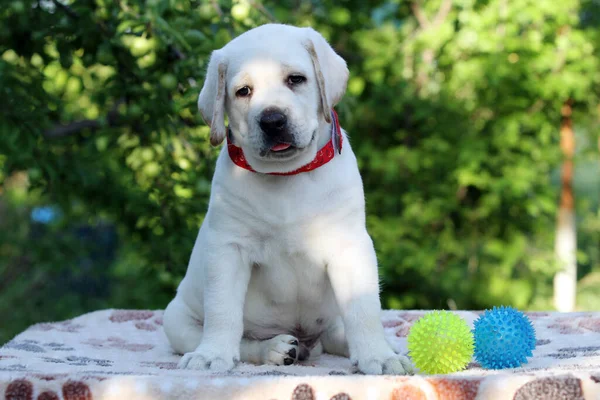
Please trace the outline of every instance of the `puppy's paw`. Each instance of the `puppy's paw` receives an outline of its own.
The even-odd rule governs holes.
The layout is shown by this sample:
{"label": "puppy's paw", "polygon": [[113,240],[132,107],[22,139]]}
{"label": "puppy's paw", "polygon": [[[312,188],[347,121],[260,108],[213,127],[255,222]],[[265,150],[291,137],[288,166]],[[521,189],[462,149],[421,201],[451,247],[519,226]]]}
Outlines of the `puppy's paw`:
{"label": "puppy's paw", "polygon": [[226,372],[234,368],[238,361],[233,356],[225,354],[219,354],[208,351],[196,351],[187,353],[183,356],[178,364],[178,369],[204,370],[208,370],[212,372]]}
{"label": "puppy's paw", "polygon": [[393,353],[391,355],[375,357],[369,357],[358,359],[356,364],[359,371],[368,375],[413,375],[415,372],[415,368],[407,357]]}
{"label": "puppy's paw", "polygon": [[261,342],[262,348],[261,352],[262,356],[262,361],[264,364],[279,365],[291,365],[298,359],[299,351],[299,343],[298,339],[290,335],[278,335],[271,339]]}

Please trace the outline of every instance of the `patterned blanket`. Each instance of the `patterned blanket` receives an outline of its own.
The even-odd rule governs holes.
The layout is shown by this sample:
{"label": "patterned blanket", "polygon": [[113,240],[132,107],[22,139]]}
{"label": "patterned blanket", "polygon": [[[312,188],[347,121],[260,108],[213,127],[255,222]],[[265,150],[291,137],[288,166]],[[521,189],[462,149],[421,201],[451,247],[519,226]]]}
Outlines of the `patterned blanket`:
{"label": "patterned blanket", "polygon": [[[354,373],[348,359],[325,354],[307,364],[276,367],[242,364],[228,374],[215,374],[176,369],[178,357],[170,348],[162,328],[162,311],[104,310],[83,315],[67,321],[34,325],[0,348],[0,399],[15,400],[93,400],[224,399],[297,400],[404,399],[600,399],[600,313],[528,313],[534,324],[537,336],[537,347],[530,362],[521,368],[497,371],[484,370],[473,361],[466,371],[448,375],[400,377],[390,376],[365,376]],[[406,337],[410,327],[425,311],[389,311],[382,312],[382,321],[388,338],[398,352],[406,353]],[[472,325],[480,312],[459,311],[459,315]]]}

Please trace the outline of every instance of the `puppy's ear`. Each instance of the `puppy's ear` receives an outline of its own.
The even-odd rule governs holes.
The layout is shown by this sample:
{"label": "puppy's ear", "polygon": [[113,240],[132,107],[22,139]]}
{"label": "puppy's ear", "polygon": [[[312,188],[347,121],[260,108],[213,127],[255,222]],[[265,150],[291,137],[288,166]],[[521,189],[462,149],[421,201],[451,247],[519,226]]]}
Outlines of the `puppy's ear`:
{"label": "puppy's ear", "polygon": [[342,98],[346,90],[349,73],[345,60],[336,53],[323,36],[312,28],[305,28],[307,36],[303,43],[311,58],[314,68],[320,94],[322,109],[326,121],[331,123],[331,110]]}
{"label": "puppy's ear", "polygon": [[218,50],[212,53],[209,63],[203,87],[198,98],[198,107],[204,120],[210,127],[210,141],[213,146],[216,146],[223,142],[226,135],[226,131],[224,117],[225,108],[226,88],[227,63]]}

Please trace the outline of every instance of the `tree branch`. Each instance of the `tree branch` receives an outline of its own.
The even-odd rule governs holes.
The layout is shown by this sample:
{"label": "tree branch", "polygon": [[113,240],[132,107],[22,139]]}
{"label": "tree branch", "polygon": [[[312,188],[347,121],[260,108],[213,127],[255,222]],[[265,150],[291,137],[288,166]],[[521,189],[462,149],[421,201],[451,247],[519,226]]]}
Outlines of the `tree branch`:
{"label": "tree branch", "polygon": [[[77,134],[84,130],[88,129],[93,131],[101,128],[103,124],[101,119],[92,120],[88,119],[84,120],[76,121],[64,125],[60,125],[43,132],[43,136],[50,139],[55,139]],[[120,99],[113,105],[106,118],[106,122],[109,127],[119,126],[118,118],[119,116],[118,108],[126,100]]]}
{"label": "tree branch", "polygon": [[57,0],[52,0],[52,2],[56,7],[61,9],[67,13],[70,17],[74,19],[78,19],[79,18],[79,14],[66,5]]}
{"label": "tree branch", "polygon": [[430,23],[426,16],[423,12],[420,6],[417,2],[412,2],[411,4],[411,8],[416,18],[419,23],[421,29],[424,30],[428,28],[430,24]]}
{"label": "tree branch", "polygon": [[452,7],[452,0],[444,0],[437,12],[433,22],[431,25],[435,27],[440,25],[446,18],[450,11]]}
{"label": "tree branch", "polygon": [[72,135],[80,132],[86,129],[95,130],[99,129],[102,125],[99,120],[83,120],[79,121],[76,121],[65,125],[61,125],[48,130],[43,133],[44,137],[52,139],[60,138]]}
{"label": "tree branch", "polygon": [[432,21],[429,20],[423,11],[420,5],[416,0],[411,3],[411,8],[413,13],[419,24],[421,30],[426,30],[430,28],[439,26],[446,18],[450,11],[452,7],[452,0],[443,0],[441,5]]}
{"label": "tree branch", "polygon": [[223,17],[223,12],[218,3],[216,0],[212,0],[211,3],[216,11],[219,17]]}
{"label": "tree branch", "polygon": [[266,9],[260,2],[252,1],[250,1],[250,4],[260,12],[267,18],[272,22],[277,22],[277,21],[273,14]]}

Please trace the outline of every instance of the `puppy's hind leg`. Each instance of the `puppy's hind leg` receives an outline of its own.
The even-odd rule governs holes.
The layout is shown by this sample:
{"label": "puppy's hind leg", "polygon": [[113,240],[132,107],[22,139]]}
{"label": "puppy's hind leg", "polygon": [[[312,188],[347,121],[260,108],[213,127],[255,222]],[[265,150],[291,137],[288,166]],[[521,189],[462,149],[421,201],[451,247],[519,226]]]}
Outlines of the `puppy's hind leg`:
{"label": "puppy's hind leg", "polygon": [[329,328],[329,329],[322,334],[320,339],[321,339],[323,349],[327,354],[338,355],[344,357],[349,357],[348,343],[346,339],[345,330],[342,318],[338,316]]}
{"label": "puppy's hind leg", "polygon": [[167,337],[172,347],[177,353],[182,354],[194,351],[199,345],[202,339],[203,333],[203,321],[194,316],[191,310],[180,296],[176,296],[169,304],[165,310],[163,318],[163,326]]}
{"label": "puppy's hind leg", "polygon": [[[180,354],[192,352],[199,346],[203,335],[203,321],[198,319],[180,297],[176,296],[166,308],[163,319],[164,330],[173,349]],[[290,335],[278,335],[271,339],[265,340],[242,339],[240,345],[240,361],[255,364],[289,365],[295,362],[299,355],[299,344],[297,339]]]}

